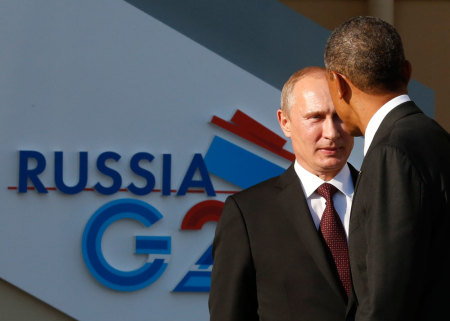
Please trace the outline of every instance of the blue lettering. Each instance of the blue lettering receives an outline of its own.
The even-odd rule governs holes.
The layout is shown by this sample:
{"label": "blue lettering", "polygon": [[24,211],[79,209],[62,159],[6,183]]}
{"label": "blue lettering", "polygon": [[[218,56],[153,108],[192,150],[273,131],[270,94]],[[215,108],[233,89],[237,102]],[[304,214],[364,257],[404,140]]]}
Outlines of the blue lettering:
{"label": "blue lettering", "polygon": [[[19,151],[19,180],[18,189],[19,193],[25,193],[30,189],[34,188],[27,185],[29,180],[38,193],[48,193],[47,189],[39,178],[46,168],[46,160],[44,155],[36,151]],[[66,194],[76,194],[86,189],[88,181],[89,168],[88,157],[88,151],[79,152],[79,164],[78,181],[71,185],[66,184],[64,177],[64,153],[61,151],[54,151],[54,180],[56,189]],[[216,196],[204,159],[201,154],[196,153],[193,158],[187,170],[176,195],[181,196],[186,195],[189,188],[203,188],[208,196]],[[92,188],[100,194],[109,195],[114,194],[120,190],[122,186],[122,177],[120,173],[111,167],[114,162],[118,162],[121,158],[120,154],[111,151],[107,151],[100,154],[96,161],[96,167],[99,172],[111,179],[111,185],[105,185],[99,180]],[[138,152],[131,157],[129,166],[131,171],[145,180],[144,186],[139,186],[132,182],[126,187],[130,192],[136,195],[146,195],[152,192],[156,183],[156,179],[153,173],[142,165],[142,161],[152,162],[155,158],[152,154],[145,152]],[[161,191],[163,196],[169,196],[172,192],[172,154],[162,154],[162,168]],[[30,168],[30,164],[36,163],[36,167]],[[194,179],[194,175],[199,175],[200,179]]]}
{"label": "blue lettering", "polygon": [[63,176],[63,152],[59,152],[55,152],[55,184],[58,189],[62,192],[66,194],[75,194],[80,192],[86,187],[88,175],[88,152],[79,152],[79,178],[78,183],[74,186],[68,186],[64,183]]}
{"label": "blue lettering", "polygon": [[155,185],[155,178],[153,174],[149,171],[139,166],[139,162],[142,160],[146,160],[150,162],[154,159],[154,156],[148,153],[141,152],[135,154],[130,161],[130,167],[133,172],[138,175],[146,179],[147,183],[144,187],[140,188],[133,183],[129,184],[128,187],[129,191],[137,195],[145,195],[151,193]]}
{"label": "blue lettering", "polygon": [[[36,151],[20,151],[19,156],[19,184],[18,189],[19,193],[26,193],[28,188],[28,178],[32,182],[38,193],[49,193],[38,177],[45,169],[46,165],[46,161],[44,156],[40,153]],[[28,169],[28,163],[29,159],[33,159],[38,163],[34,169]]]}
{"label": "blue lettering", "polygon": [[154,260],[146,262],[143,266],[136,270],[132,271],[125,271],[117,270],[108,263],[104,257],[101,245],[103,235],[106,229],[113,223],[122,219],[132,219],[142,223],[147,227],[160,220],[163,216],[157,209],[142,201],[131,199],[121,199],[107,203],[95,212],[88,222],[83,233],[82,244],[82,252],[85,263],[92,275],[102,284],[112,289],[119,291],[133,291],[141,289],[153,283],[162,275],[167,266],[167,262],[162,255],[167,255],[171,253],[171,236],[136,236],[136,254],[151,254],[155,256]]}
{"label": "blue lettering", "polygon": [[162,195],[167,196],[171,194],[171,154],[163,154],[163,164],[162,185]]}
{"label": "blue lettering", "polygon": [[[205,188],[208,196],[214,196],[216,195],[206,167],[206,165],[201,154],[197,153],[194,157],[179,188],[177,195],[182,196],[180,195],[185,195],[189,187],[201,187]],[[200,180],[194,180],[193,177],[197,169],[199,172],[202,179]]]}
{"label": "blue lettering", "polygon": [[118,172],[106,166],[106,160],[112,159],[117,161],[122,157],[118,153],[112,152],[105,152],[98,156],[97,163],[97,169],[103,174],[112,178],[113,184],[109,187],[105,187],[99,183],[99,182],[95,184],[94,189],[98,192],[105,195],[110,195],[116,193],[120,189],[122,182],[122,178]]}

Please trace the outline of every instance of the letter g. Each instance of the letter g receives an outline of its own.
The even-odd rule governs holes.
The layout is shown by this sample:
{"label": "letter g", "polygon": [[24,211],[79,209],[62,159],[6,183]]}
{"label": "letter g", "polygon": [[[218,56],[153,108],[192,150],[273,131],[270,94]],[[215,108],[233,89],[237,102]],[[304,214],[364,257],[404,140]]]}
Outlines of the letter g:
{"label": "letter g", "polygon": [[[154,259],[145,263],[142,267],[133,271],[124,271],[118,270],[111,266],[105,259],[102,252],[101,245],[102,238],[105,231],[112,223],[122,219],[133,219],[140,222],[148,227],[162,218],[162,214],[156,209],[147,203],[142,201],[131,199],[120,199],[108,203],[104,205],[95,212],[88,222],[83,233],[82,244],[82,249],[83,257],[87,267],[93,276],[102,284],[112,289],[119,291],[133,291],[141,289],[153,283],[161,276],[168,264],[163,257]],[[136,254],[155,254],[166,255],[171,253],[171,240],[170,236],[136,236]]]}

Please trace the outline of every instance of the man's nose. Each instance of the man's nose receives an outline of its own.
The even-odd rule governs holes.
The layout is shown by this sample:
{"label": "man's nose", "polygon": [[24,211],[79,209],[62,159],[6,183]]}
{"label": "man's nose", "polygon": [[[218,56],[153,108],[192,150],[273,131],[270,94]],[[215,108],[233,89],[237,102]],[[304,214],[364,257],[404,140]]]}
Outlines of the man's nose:
{"label": "man's nose", "polygon": [[323,124],[323,137],[328,138],[326,139],[334,140],[340,137],[341,134],[340,133],[339,127],[335,120],[332,118],[326,118]]}

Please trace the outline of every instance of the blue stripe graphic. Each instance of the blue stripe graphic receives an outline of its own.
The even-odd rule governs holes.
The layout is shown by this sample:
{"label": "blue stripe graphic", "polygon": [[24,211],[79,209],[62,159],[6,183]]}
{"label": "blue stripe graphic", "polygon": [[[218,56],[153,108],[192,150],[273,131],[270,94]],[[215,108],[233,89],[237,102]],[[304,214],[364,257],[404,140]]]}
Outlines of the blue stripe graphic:
{"label": "blue stripe graphic", "polygon": [[263,158],[240,147],[222,138],[215,136],[204,158],[207,167],[209,172],[217,176],[242,188],[247,188],[265,180],[281,174],[285,171],[285,169]]}

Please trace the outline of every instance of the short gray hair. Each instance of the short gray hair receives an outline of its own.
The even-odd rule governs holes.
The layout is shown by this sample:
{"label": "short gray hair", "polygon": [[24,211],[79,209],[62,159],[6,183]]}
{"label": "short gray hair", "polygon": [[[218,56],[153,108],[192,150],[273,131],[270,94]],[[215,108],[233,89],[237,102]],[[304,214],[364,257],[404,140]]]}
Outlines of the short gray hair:
{"label": "short gray hair", "polygon": [[311,66],[312,67],[307,67],[298,71],[291,75],[284,85],[282,89],[281,96],[281,110],[282,110],[289,115],[289,112],[293,103],[293,99],[292,94],[294,88],[297,82],[303,78],[311,74],[319,72],[325,72],[325,69],[323,67]]}

